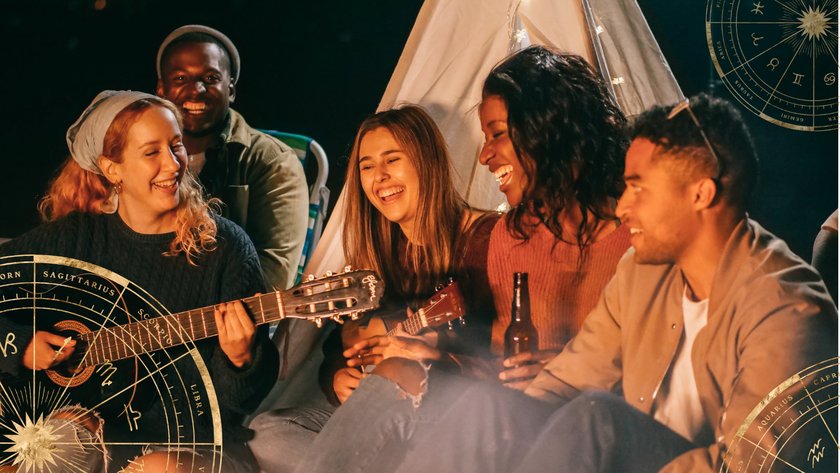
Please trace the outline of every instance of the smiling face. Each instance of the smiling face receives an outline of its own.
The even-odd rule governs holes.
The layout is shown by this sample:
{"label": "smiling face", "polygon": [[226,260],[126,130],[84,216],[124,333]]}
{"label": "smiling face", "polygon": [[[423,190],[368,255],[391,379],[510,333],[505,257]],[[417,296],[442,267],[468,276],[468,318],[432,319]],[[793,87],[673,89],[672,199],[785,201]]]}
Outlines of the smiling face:
{"label": "smiling face", "polygon": [[403,147],[397,141],[387,128],[379,127],[364,134],[360,141],[358,166],[361,186],[368,200],[391,222],[399,224],[402,231],[411,238],[419,200],[419,179],[417,170]]}
{"label": "smiling face", "polygon": [[171,101],[179,107],[183,116],[184,128],[188,133],[200,135],[221,123],[225,118],[235,94],[230,72],[230,62],[226,53],[220,46],[214,43],[196,42],[183,42],[171,46],[167,51],[161,65],[161,78],[158,84],[157,94]]}
{"label": "smiling face", "polygon": [[109,181],[122,184],[118,212],[125,222],[136,231],[143,233],[158,233],[174,230],[175,216],[179,201],[179,188],[187,162],[187,154],[183,144],[181,131],[175,116],[169,109],[157,105],[145,109],[127,131],[124,148],[117,163],[105,157],[100,158],[100,165]]}
{"label": "smiling face", "polygon": [[669,161],[667,157],[657,157],[662,151],[652,142],[643,138],[637,138],[631,144],[626,156],[625,169],[626,188],[618,203],[616,213],[623,223],[629,227],[631,235],[631,243],[635,250],[635,261],[644,264],[669,264],[678,263],[698,232],[692,204],[692,189],[679,165]]}
{"label": "smiling face", "polygon": [[515,207],[521,203],[529,180],[520,160],[515,151],[509,134],[507,105],[500,96],[489,96],[484,99],[479,108],[479,115],[482,129],[485,139],[479,158],[481,164],[488,167],[489,171],[494,174],[499,184],[499,190],[504,193],[510,206]]}

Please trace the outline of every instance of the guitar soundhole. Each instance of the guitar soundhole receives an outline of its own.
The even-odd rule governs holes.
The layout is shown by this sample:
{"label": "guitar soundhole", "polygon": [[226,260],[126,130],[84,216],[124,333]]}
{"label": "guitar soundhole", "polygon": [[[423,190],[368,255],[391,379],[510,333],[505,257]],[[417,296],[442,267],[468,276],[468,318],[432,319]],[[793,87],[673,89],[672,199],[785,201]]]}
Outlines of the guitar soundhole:
{"label": "guitar soundhole", "polygon": [[59,321],[54,326],[55,332],[66,337],[73,337],[77,341],[73,355],[64,363],[58,366],[54,369],[45,371],[46,376],[55,384],[62,387],[76,387],[82,384],[88,380],[94,372],[94,367],[88,367],[79,371],[78,367],[87,351],[87,345],[84,340],[77,337],[78,334],[91,332],[88,328],[80,322],[71,320]]}

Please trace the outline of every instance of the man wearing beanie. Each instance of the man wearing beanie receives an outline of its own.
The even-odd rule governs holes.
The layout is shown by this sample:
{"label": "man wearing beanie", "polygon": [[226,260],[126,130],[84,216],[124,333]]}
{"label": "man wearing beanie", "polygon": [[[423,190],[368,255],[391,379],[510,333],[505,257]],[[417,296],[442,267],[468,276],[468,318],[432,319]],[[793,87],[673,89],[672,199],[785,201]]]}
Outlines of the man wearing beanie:
{"label": "man wearing beanie", "polygon": [[176,29],[165,38],[157,53],[157,94],[173,102],[180,109],[184,124],[184,143],[190,156],[189,169],[196,175],[211,197],[219,197],[223,203],[222,214],[244,228],[258,251],[264,280],[268,288],[285,289],[293,284],[307,231],[308,209],[308,191],[303,169],[293,150],[283,143],[250,127],[239,113],[229,107],[235,98],[240,71],[240,55],[228,36],[212,28],[200,25],[188,25]]}

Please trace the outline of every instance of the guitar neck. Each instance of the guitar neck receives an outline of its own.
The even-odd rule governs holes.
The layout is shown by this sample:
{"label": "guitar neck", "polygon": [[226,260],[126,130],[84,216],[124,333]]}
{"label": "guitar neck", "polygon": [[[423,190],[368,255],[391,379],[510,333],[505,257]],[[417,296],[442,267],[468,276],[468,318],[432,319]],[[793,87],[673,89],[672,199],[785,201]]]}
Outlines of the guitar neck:
{"label": "guitar neck", "polygon": [[[404,331],[413,336],[418,334],[422,329],[426,327],[424,309],[420,309],[419,311],[402,322]],[[396,334],[396,327],[387,332],[386,335],[391,336]]]}
{"label": "guitar neck", "polygon": [[[122,359],[218,335],[214,314],[215,305],[202,308],[143,320],[123,325],[108,327],[95,331],[79,334],[78,338],[86,348],[86,355],[78,368],[84,368]],[[240,300],[253,316],[255,326],[285,319],[288,308],[282,303],[287,291],[277,291]]]}

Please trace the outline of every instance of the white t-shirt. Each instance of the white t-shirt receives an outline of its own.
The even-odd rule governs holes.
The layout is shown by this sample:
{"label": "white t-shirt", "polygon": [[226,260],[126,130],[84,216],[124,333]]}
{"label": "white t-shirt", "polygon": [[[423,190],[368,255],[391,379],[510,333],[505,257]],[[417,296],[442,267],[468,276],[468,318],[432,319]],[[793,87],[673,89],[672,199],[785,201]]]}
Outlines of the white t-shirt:
{"label": "white t-shirt", "polygon": [[683,297],[684,332],[674,360],[659,389],[655,405],[654,418],[688,440],[693,442],[701,431],[706,421],[702,408],[694,376],[691,355],[691,350],[697,334],[707,323],[708,317],[708,298],[698,302],[693,301],[688,297],[686,288]]}

